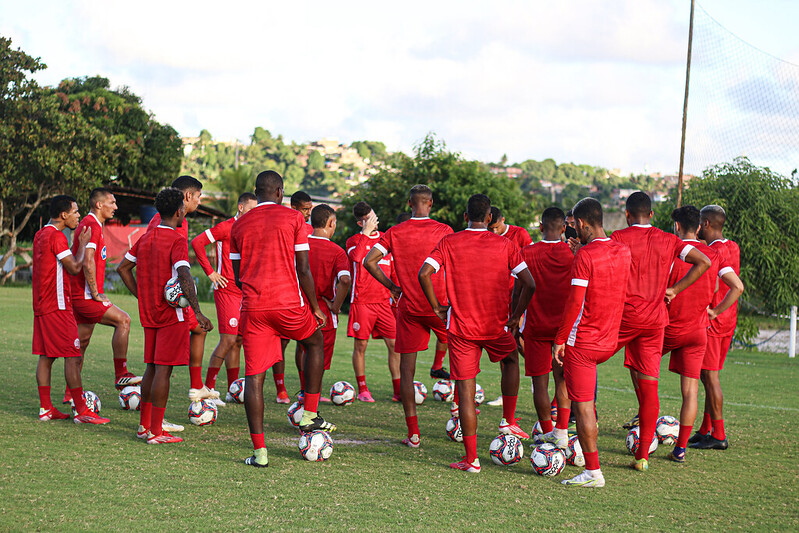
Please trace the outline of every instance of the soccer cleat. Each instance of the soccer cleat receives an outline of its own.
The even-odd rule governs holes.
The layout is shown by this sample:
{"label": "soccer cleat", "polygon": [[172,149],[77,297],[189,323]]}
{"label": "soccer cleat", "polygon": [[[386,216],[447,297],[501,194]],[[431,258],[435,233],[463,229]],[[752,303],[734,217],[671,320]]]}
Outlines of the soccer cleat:
{"label": "soccer cleat", "polygon": [[644,472],[648,470],[648,460],[644,458],[633,461],[630,465],[631,468],[641,472]]}
{"label": "soccer cleat", "polygon": [[267,448],[261,448],[254,451],[253,455],[245,459],[244,462],[247,465],[253,466],[255,467],[264,468],[269,466],[268,461]]}
{"label": "soccer cleat", "polygon": [[453,402],[451,404],[450,410],[452,419],[453,418],[458,418],[459,416],[459,407],[457,403]]}
{"label": "soccer cleat", "polygon": [[639,417],[637,413],[630,421],[622,425],[622,428],[627,429],[629,430],[639,426]]}
{"label": "soccer cleat", "polygon": [[181,432],[185,430],[184,426],[177,424],[172,423],[165,420],[163,420],[162,424],[162,428],[164,431],[177,432]]}
{"label": "soccer cleat", "polygon": [[170,435],[167,431],[163,431],[160,435],[155,435],[149,434],[147,438],[147,444],[164,444],[179,443],[184,440],[180,437]]}
{"label": "soccer cleat", "polygon": [[401,402],[401,396],[398,394],[394,394],[392,397],[392,402]]}
{"label": "soccer cleat", "polygon": [[226,403],[222,400],[218,398],[209,400],[207,400],[214,404],[218,407],[225,407],[226,405]]}
{"label": "soccer cleat", "polygon": [[685,455],[685,451],[680,452],[679,455],[676,451],[676,448],[670,452],[667,457],[671,460],[673,461],[681,464],[686,462]]}
{"label": "soccer cleat", "polygon": [[598,475],[590,475],[587,470],[585,470],[573,478],[567,480],[563,480],[562,484],[568,487],[576,487],[597,488],[605,486],[605,480],[600,471]]}
{"label": "soccer cleat", "polygon": [[431,367],[430,373],[430,377],[435,379],[439,379],[450,380],[450,374],[451,373],[447,372],[443,367],[438,369],[432,369]]}
{"label": "soccer cleat", "polygon": [[128,386],[140,385],[142,380],[142,376],[137,376],[131,372],[127,372],[115,379],[115,387],[120,390]]}
{"label": "soccer cleat", "polygon": [[151,433],[149,432],[149,428],[144,428],[144,426],[140,425],[139,425],[137,430],[136,437],[140,439],[146,439],[150,437]]}
{"label": "soccer cleat", "polygon": [[357,397],[358,400],[364,402],[370,403],[374,403],[375,401],[372,396],[370,392],[371,391],[366,390],[366,391],[359,393]]}
{"label": "soccer cleat", "polygon": [[417,434],[415,434],[402,440],[402,444],[403,444],[411,448],[420,448],[420,436]]}
{"label": "soccer cleat", "polygon": [[693,449],[705,449],[726,450],[729,446],[727,439],[721,440],[717,439],[711,435],[708,435],[705,439],[699,442],[690,445],[689,447]]}
{"label": "soccer cleat", "polygon": [[306,424],[301,424],[299,427],[300,431],[307,433],[318,430],[321,430],[329,433],[335,431],[337,426],[324,420],[321,416],[318,415],[312,419],[310,423]]}
{"label": "soccer cleat", "polygon": [[331,399],[328,397],[321,395],[320,396],[319,401],[323,403],[331,403]]}
{"label": "soccer cleat", "polygon": [[694,444],[700,442],[704,440],[711,435],[709,434],[703,434],[697,431],[689,438],[688,443],[690,444]]}
{"label": "soccer cleat", "polygon": [[515,436],[521,439],[526,440],[530,438],[530,435],[523,431],[519,426],[517,422],[519,419],[508,421],[504,418],[502,418],[499,425],[499,434],[506,434]]}
{"label": "soccer cleat", "polygon": [[193,402],[197,402],[203,399],[219,399],[219,393],[214,390],[210,389],[206,386],[202,386],[204,387],[198,389],[192,388],[189,389],[188,398]]}
{"label": "soccer cleat", "polygon": [[75,415],[73,419],[74,423],[79,424],[107,424],[111,420],[100,416],[90,409],[87,408],[82,414]]}
{"label": "soccer cleat", "polygon": [[555,429],[553,431],[546,433],[541,436],[540,440],[553,444],[560,449],[565,450],[568,448],[568,432],[566,436],[557,436]]}
{"label": "soccer cleat", "polygon": [[290,402],[290,398],[288,394],[284,389],[283,391],[281,391],[277,394],[275,402],[279,404],[289,404]]}
{"label": "soccer cleat", "polygon": [[59,411],[53,407],[49,409],[40,408],[39,415],[39,421],[61,420],[69,419],[69,415],[63,413]]}
{"label": "soccer cleat", "polygon": [[473,463],[468,463],[464,455],[459,462],[451,463],[450,468],[456,469],[471,473],[479,473],[481,469],[479,458],[476,458]]}
{"label": "soccer cleat", "polygon": [[503,405],[503,397],[500,395],[497,399],[487,402],[487,405],[494,407],[502,407]]}

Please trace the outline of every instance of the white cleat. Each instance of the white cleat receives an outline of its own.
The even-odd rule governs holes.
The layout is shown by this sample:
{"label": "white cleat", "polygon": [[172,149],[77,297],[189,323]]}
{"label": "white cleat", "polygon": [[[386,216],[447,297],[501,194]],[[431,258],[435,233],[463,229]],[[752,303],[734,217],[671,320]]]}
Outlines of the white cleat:
{"label": "white cleat", "polygon": [[502,407],[503,405],[503,398],[500,394],[500,396],[494,400],[487,402],[488,407],[489,406],[496,407]]}
{"label": "white cleat", "polygon": [[177,424],[172,423],[165,420],[163,420],[162,425],[162,430],[169,432],[180,432],[185,430],[184,426]]}
{"label": "white cleat", "polygon": [[567,430],[560,430],[563,432],[559,434],[559,430],[554,428],[553,431],[543,434],[540,438],[545,442],[552,443],[557,447],[563,450],[568,449],[568,441],[569,439]]}
{"label": "white cleat", "polygon": [[188,395],[189,399],[193,402],[197,402],[204,399],[214,400],[215,399],[219,399],[219,393],[213,389],[209,389],[206,385],[199,389],[190,388]]}
{"label": "white cleat", "polygon": [[[224,407],[226,406],[226,402],[225,402],[217,397],[218,398],[207,400],[214,404],[218,407]],[[211,389],[215,392],[217,392],[217,396],[219,394],[216,390]]]}
{"label": "white cleat", "polygon": [[605,486],[605,479],[600,470],[594,471],[598,474],[591,475],[587,470],[585,470],[573,478],[567,480],[563,480],[562,484],[568,487],[577,487],[596,488]]}

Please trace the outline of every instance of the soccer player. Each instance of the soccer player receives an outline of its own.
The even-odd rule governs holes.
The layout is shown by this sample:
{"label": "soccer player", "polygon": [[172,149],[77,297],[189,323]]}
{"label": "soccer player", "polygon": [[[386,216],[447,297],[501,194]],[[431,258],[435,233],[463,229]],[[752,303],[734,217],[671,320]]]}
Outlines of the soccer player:
{"label": "soccer player", "polygon": [[[737,290],[728,285],[728,290],[724,291],[719,287],[712,300],[713,308],[708,311],[711,326],[708,330],[707,346],[702,364],[701,379],[706,393],[703,420],[699,430],[689,441],[691,448],[706,449],[727,449],[728,445],[723,420],[723,395],[718,374],[723,368],[737,322]],[[732,271],[737,277],[740,273],[740,250],[738,244],[723,237],[723,227],[726,221],[726,214],[723,208],[717,205],[709,205],[702,208],[700,218],[699,238],[705,241],[724,258],[723,262],[726,266],[719,271],[723,275]],[[717,312],[717,308],[722,308],[729,303],[729,307],[724,312]]]}
{"label": "soccer player", "polygon": [[[196,236],[190,243],[203,270],[213,284],[220,339],[211,356],[206,375],[205,386],[215,391],[216,378],[224,361],[226,365],[228,390],[232,382],[238,379],[241,342],[239,327],[241,300],[241,291],[235,284],[229,253],[230,231],[236,220],[258,204],[254,193],[246,192],[238,197],[237,213],[234,217],[224,221]],[[216,269],[211,266],[206,253],[206,247],[210,244],[216,244]],[[226,405],[222,400],[211,400],[221,406]],[[234,401],[228,391],[225,401]],[[283,393],[287,395],[283,387]]]}
{"label": "soccer player", "polygon": [[[648,469],[649,445],[654,437],[659,410],[659,400],[657,391],[665,327],[669,323],[666,302],[696,281],[710,267],[711,262],[704,254],[689,243],[684,242],[678,237],[651,226],[650,222],[653,214],[649,196],[639,191],[630,195],[626,202],[626,215],[628,227],[613,233],[611,239],[628,245],[631,255],[631,272],[628,279],[627,292],[616,351],[625,346],[625,366],[629,368],[639,403],[640,445],[630,466],[640,472]],[[686,274],[672,286],[667,285],[672,263],[678,258],[692,265]]]}
{"label": "soccer player", "polygon": [[614,354],[624,307],[627,282],[630,275],[630,249],[625,245],[607,237],[603,228],[603,216],[601,204],[594,198],[584,198],[574,206],[573,211],[580,247],[573,260],[571,272],[571,284],[561,324],[554,341],[553,354],[556,364],[562,366],[571,407],[576,414],[577,433],[585,458],[585,470],[578,475],[561,483],[568,486],[587,487],[601,487],[606,484],[600,468],[597,444],[597,424],[594,409],[594,393],[597,382],[597,365],[606,361]]}
{"label": "soccer player", "polygon": [[[103,231],[104,223],[113,217],[117,207],[115,197],[108,188],[96,188],[91,191],[89,198],[90,212],[79,224],[75,234],[80,234],[85,226],[91,228],[91,240],[87,245],[82,270],[75,276],[71,277],[71,291],[73,311],[78,325],[78,332],[81,345],[80,349],[82,356],[86,353],[95,325],[101,324],[113,327],[112,346],[115,375],[115,385],[119,389],[132,385],[138,385],[142,378],[128,371],[127,364],[128,341],[130,330],[130,315],[112,303],[103,291],[104,286],[106,262],[106,250]],[[79,243],[74,241],[71,252],[76,256]],[[69,400],[65,394],[65,402]]]}
{"label": "soccer player", "polygon": [[[204,386],[202,378],[202,361],[204,353],[204,344],[207,333],[194,318],[192,308],[186,308],[184,312],[189,325],[190,337],[190,359],[189,363],[190,385],[188,397],[192,402],[204,399],[219,399],[219,393]],[[184,216],[195,212],[201,203],[202,183],[194,177],[183,175],[173,180],[172,187],[183,192],[185,212]],[[178,233],[188,241],[188,221],[182,218],[177,228]],[[161,224],[161,216],[157,213],[150,222],[147,229],[148,232]],[[170,429],[176,431],[179,426],[169,425]]]}
{"label": "soccer player", "polygon": [[[358,387],[358,400],[366,402],[375,402],[366,384],[365,353],[370,335],[374,338],[383,338],[388,350],[388,364],[394,389],[394,395],[398,394],[397,385],[400,375],[400,355],[395,351],[396,323],[390,304],[391,293],[374,278],[364,271],[363,261],[370,250],[380,240],[382,233],[377,230],[378,218],[369,205],[365,202],[358,202],[353,207],[353,214],[362,231],[350,237],[345,245],[351,266],[352,282],[351,302],[347,335],[354,338],[354,346],[352,359]],[[393,259],[389,254],[378,262],[386,275],[390,278]]]}
{"label": "soccer player", "polygon": [[302,214],[306,223],[310,222],[313,206],[312,198],[305,191],[296,191],[290,198],[290,202],[291,208],[298,211]]}
{"label": "soccer player", "polygon": [[[681,375],[682,408],[680,414],[680,429],[676,445],[668,458],[681,463],[685,461],[685,451],[696,415],[698,385],[707,342],[708,314],[717,316],[730,307],[743,291],[743,285],[733,270],[719,253],[696,239],[700,221],[700,211],[693,206],[687,205],[672,211],[671,217],[675,225],[675,233],[685,242],[692,244],[711,260],[711,266],[695,283],[671,300],[668,307],[669,323],[665,330],[663,353],[671,352],[669,370]],[[730,298],[715,307],[710,306],[716,290],[717,278],[730,288]],[[687,273],[689,265],[681,261],[675,261],[670,271],[668,283],[672,286]]]}
{"label": "soccer player", "polygon": [[72,418],[75,423],[105,424],[111,420],[99,416],[88,407],[84,399],[81,377],[81,356],[77,325],[72,308],[69,281],[64,279],[64,271],[74,276],[81,271],[86,247],[92,236],[91,227],[86,227],[76,236],[77,246],[73,256],[63,231],[66,227],[73,230],[78,226],[80,215],[75,198],[65,195],[57,195],[50,200],[50,219],[48,224],[36,233],[33,244],[32,284],[33,288],[32,302],[34,314],[32,353],[39,356],[36,375],[40,404],[39,421],[69,419],[68,415],[60,412],[53,405],[51,399],[51,380],[52,366],[57,358],[64,358],[64,369],[66,384],[72,395],[76,415]]}
{"label": "soccer player", "polygon": [[[532,381],[534,404],[545,440],[565,448],[568,442],[568,432],[570,405],[561,366],[552,364],[552,350],[554,339],[560,325],[569,290],[571,269],[574,256],[569,247],[562,239],[566,227],[564,211],[556,207],[544,209],[539,226],[543,240],[521,248],[522,256],[536,283],[536,290],[527,309],[523,333],[524,345],[525,375],[530,376]],[[553,430],[551,404],[548,392],[549,372],[552,372],[556,384],[557,412],[557,425]],[[514,292],[514,299],[518,298],[522,286],[517,282]]]}
{"label": "soccer player", "polygon": [[[403,440],[404,444],[417,449],[420,444],[420,434],[416,409],[414,382],[417,353],[428,349],[431,329],[440,343],[446,343],[447,339],[445,326],[432,310],[418,282],[418,272],[441,238],[454,233],[448,225],[429,219],[433,203],[432,190],[424,185],[416,185],[410,190],[408,203],[412,211],[412,218],[387,230],[369,252],[362,264],[373,277],[390,291],[394,300],[398,302],[396,323],[397,327],[396,349],[400,354],[400,376],[399,385],[408,432],[407,438]],[[437,299],[447,305],[444,276],[441,272],[430,277]],[[398,283],[394,283],[379,266],[380,261],[390,254],[394,259],[394,270]],[[396,393],[398,384],[395,379],[394,384]]]}
{"label": "soccer player", "polygon": [[182,442],[182,438],[173,436],[163,427],[164,415],[169,394],[171,374],[175,366],[186,366],[189,362],[189,324],[183,308],[173,308],[164,297],[164,287],[171,278],[177,275],[183,293],[192,309],[197,322],[204,331],[212,331],[213,325],[201,312],[190,270],[187,239],[177,230],[183,222],[187,210],[184,202],[185,192],[174,188],[165,188],[156,195],[155,204],[160,220],[159,225],[142,236],[126,254],[117,271],[127,288],[138,300],[140,319],[144,332],[144,358],[146,369],[141,386],[141,401],[140,422],[137,432],[137,438],[146,439],[147,444],[166,444]]}
{"label": "soccer player", "polygon": [[[492,362],[500,362],[503,399],[503,416],[499,426],[499,433],[515,435],[524,439],[529,437],[518,425],[515,410],[518,395],[519,371],[515,335],[521,317],[528,305],[535,288],[535,283],[515,244],[488,231],[488,225],[491,220],[490,201],[486,195],[476,194],[469,198],[465,217],[469,227],[463,231],[445,236],[436,246],[419,271],[418,279],[426,298],[438,317],[447,323],[447,336],[450,354],[451,375],[456,382],[460,398],[471,399],[475,394],[475,379],[480,370],[479,363],[483,348],[487,351]],[[480,462],[477,456],[477,422],[476,409],[473,401],[463,401],[459,407],[459,413],[466,455],[450,467],[477,474],[480,470]],[[431,277],[443,267],[445,273],[446,292],[450,306],[439,303]],[[510,295],[508,288],[512,273],[524,284],[521,295],[512,315],[508,314]]]}
{"label": "soccer player", "polygon": [[319,306],[309,265],[308,252],[309,248],[304,219],[299,212],[283,206],[283,178],[275,171],[263,171],[256,178],[255,191],[259,204],[236,222],[231,231],[231,259],[236,283],[242,291],[241,326],[245,361],[245,405],[250,433],[254,448],[253,455],[245,459],[245,464],[257,467],[269,466],[263,426],[263,387],[266,371],[281,359],[281,337],[297,340],[305,349],[303,365],[306,378],[306,388],[304,396],[304,411],[299,430],[306,432],[317,430],[332,431],[337,428],[317,414],[324,363],[322,328],[327,320]]}

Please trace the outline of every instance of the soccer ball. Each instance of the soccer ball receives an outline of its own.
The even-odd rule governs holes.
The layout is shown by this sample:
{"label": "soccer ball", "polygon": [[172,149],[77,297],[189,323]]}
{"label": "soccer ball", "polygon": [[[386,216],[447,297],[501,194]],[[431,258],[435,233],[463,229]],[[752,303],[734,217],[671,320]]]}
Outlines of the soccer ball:
{"label": "soccer ball", "polygon": [[569,438],[567,447],[565,451],[566,461],[569,465],[581,467],[585,466],[585,460],[581,446],[577,436],[576,435]]}
{"label": "soccer ball", "polygon": [[478,407],[484,402],[485,398],[485,393],[483,388],[478,384],[476,384],[476,390],[474,400],[476,408],[477,407]]}
{"label": "soccer ball", "polygon": [[417,405],[421,405],[427,397],[427,388],[423,383],[418,381],[414,381],[415,402]]}
{"label": "soccer ball", "polygon": [[[88,391],[84,391],[83,396],[86,404],[88,408],[98,414],[100,413],[101,407],[101,402],[98,396],[94,392],[86,390]],[[73,417],[78,415],[74,407],[74,401],[71,401]]]}
{"label": "soccer ball", "polygon": [[316,430],[308,433],[303,433],[300,437],[298,444],[299,451],[305,460],[315,462],[327,460],[332,454],[333,450],[333,443],[331,437],[327,432],[320,430]]}
{"label": "soccer ball", "polygon": [[301,421],[304,413],[304,409],[303,404],[296,400],[289,408],[287,412],[287,418],[290,424],[295,427],[299,427]]}
{"label": "soccer ball", "polygon": [[[640,427],[633,427],[629,432],[626,438],[626,445],[628,450],[630,454],[635,455],[638,449],[640,441]],[[657,449],[658,445],[658,439],[657,434],[653,436],[653,439],[649,449],[649,453],[653,453]]]}
{"label": "soccer ball", "polygon": [[537,444],[542,444],[545,442],[543,438],[544,433],[541,427],[540,421],[537,421],[534,426],[532,432],[531,436],[534,444],[539,445]]}
{"label": "soccer ball", "polygon": [[185,297],[178,278],[177,275],[169,280],[167,282],[164,288],[164,298],[170,306],[177,308],[184,308],[188,306],[189,302]]}
{"label": "soccer ball", "polygon": [[459,442],[463,442],[463,438],[461,426],[460,421],[458,417],[453,417],[447,421],[446,426],[446,431],[447,435],[452,441]]}
{"label": "soccer ball", "polygon": [[675,444],[679,435],[679,421],[674,417],[666,415],[658,418],[656,429],[656,435],[660,444],[671,445]]}
{"label": "soccer ball", "polygon": [[119,394],[119,401],[120,405],[123,410],[140,410],[141,396],[141,391],[139,386],[127,386],[122,389]]}
{"label": "soccer ball", "polygon": [[434,385],[432,391],[433,397],[435,400],[447,402],[452,402],[454,398],[454,385],[452,381],[443,379],[437,381]]}
{"label": "soccer ball", "polygon": [[355,396],[355,391],[353,386],[349,383],[345,381],[338,381],[330,388],[330,399],[334,405],[345,405],[353,403]]}
{"label": "soccer ball", "polygon": [[211,425],[217,420],[218,409],[215,403],[207,400],[201,400],[196,402],[191,402],[188,411],[189,421],[193,424],[198,426]]}
{"label": "soccer ball", "polygon": [[534,448],[531,454],[531,463],[534,470],[537,474],[544,476],[555,476],[561,473],[565,466],[566,462],[566,457],[563,451],[558,448],[553,444],[549,443],[544,443]]}
{"label": "soccer ball", "polygon": [[240,404],[244,403],[245,378],[238,378],[231,383],[229,387],[228,392],[235,402]]}
{"label": "soccer ball", "polygon": [[515,436],[511,435],[501,434],[494,439],[490,445],[490,455],[493,462],[498,465],[508,466],[519,462],[523,457],[524,450],[521,440]]}

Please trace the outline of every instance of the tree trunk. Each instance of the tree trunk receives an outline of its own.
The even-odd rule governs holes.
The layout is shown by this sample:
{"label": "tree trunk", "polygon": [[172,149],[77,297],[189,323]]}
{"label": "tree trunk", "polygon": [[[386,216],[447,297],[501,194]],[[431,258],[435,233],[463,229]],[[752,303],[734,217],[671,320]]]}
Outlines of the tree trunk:
{"label": "tree trunk", "polygon": [[34,212],[45,199],[42,194],[44,185],[40,183],[39,189],[34,202],[23,205],[21,210],[27,210],[19,226],[14,223],[16,215],[20,212],[14,213],[10,216],[10,222],[11,230],[5,229],[2,233],[10,236],[9,247],[0,259],[0,272],[4,275],[0,281],[0,286],[5,285],[6,281],[18,270],[31,265],[20,265],[20,267],[14,267],[10,272],[6,273],[2,270],[7,260],[18,251],[17,240],[18,236],[28,223]]}

